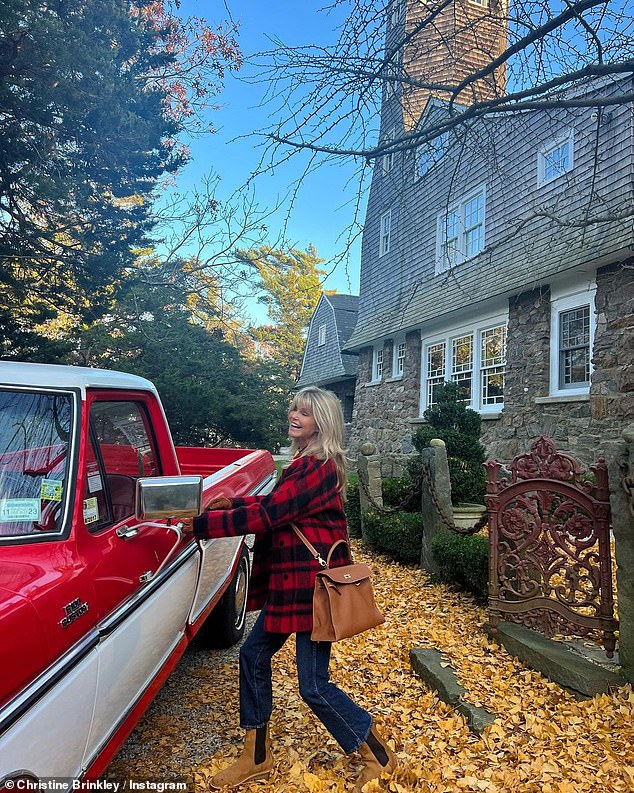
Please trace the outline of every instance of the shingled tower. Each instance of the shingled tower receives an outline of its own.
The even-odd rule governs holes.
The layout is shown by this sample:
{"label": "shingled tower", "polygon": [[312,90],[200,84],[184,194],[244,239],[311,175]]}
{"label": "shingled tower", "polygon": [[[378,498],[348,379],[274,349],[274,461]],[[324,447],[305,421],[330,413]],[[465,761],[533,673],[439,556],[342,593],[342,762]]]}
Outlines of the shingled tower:
{"label": "shingled tower", "polygon": [[[478,73],[488,67],[507,47],[506,0],[393,0],[389,19],[386,51],[395,53],[388,73],[400,73],[405,77],[402,86],[402,105],[404,130],[409,130],[416,125],[427,102],[433,96],[463,104],[488,100],[505,92],[505,69],[503,64],[491,73],[478,77]],[[455,93],[457,86],[463,86],[459,92]],[[408,80],[414,80],[416,85],[409,84]]]}

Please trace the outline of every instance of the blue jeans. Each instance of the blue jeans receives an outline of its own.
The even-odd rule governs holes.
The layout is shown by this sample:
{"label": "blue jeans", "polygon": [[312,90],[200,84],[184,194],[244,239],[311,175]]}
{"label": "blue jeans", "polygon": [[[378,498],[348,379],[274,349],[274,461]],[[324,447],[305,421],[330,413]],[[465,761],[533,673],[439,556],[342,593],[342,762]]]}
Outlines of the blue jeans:
{"label": "blue jeans", "polygon": [[[331,649],[330,642],[312,642],[308,632],[296,633],[296,661],[300,695],[347,754],[354,751],[368,738],[372,723],[371,715],[353,701],[330,681],[328,671]],[[264,608],[258,617],[250,634],[240,649],[240,722],[243,729],[256,729],[265,725],[270,720],[272,709],[272,677],[271,661],[273,656],[284,645],[290,634],[271,633],[264,631]]]}

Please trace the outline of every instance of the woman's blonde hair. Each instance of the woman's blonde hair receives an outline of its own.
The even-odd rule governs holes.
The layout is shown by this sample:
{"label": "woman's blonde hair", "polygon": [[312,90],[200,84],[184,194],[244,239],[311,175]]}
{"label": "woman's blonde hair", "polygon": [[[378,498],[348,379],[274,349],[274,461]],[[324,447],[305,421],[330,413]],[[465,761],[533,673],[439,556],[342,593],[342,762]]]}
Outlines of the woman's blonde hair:
{"label": "woman's blonde hair", "polygon": [[[340,401],[333,392],[314,386],[309,386],[298,391],[294,398],[289,411],[305,408],[310,411],[316,423],[317,431],[306,447],[301,449],[303,454],[314,456],[322,460],[332,459],[335,463],[339,490],[344,500],[346,495],[347,483],[347,466],[345,452],[343,447],[344,439],[344,428],[343,415]],[[300,450],[296,441],[292,440],[290,450],[294,453]]]}

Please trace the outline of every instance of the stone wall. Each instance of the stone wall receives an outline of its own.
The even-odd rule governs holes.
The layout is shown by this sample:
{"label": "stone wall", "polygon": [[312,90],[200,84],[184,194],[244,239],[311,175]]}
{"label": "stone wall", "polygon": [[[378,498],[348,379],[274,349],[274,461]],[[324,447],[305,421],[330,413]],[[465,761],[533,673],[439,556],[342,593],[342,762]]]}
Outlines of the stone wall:
{"label": "stone wall", "polygon": [[597,325],[592,360],[594,365],[589,398],[549,399],[550,313],[550,294],[548,289],[537,289],[512,298],[509,303],[509,312],[505,406],[502,416],[496,421],[483,422],[483,439],[489,456],[505,462],[528,450],[532,441],[542,433],[555,440],[559,450],[569,452],[588,465],[602,456],[610,460],[619,444],[621,433],[634,413],[634,305],[634,262],[598,269],[596,279],[597,286],[596,299]]}
{"label": "stone wall", "polygon": [[[634,414],[634,261],[598,269],[596,298],[597,326],[593,355],[594,368],[589,398],[549,399],[550,313],[550,290],[546,286],[510,298],[504,410],[500,418],[483,421],[483,440],[489,457],[508,462],[517,454],[528,451],[533,440],[542,433],[553,438],[561,451],[568,451],[588,465],[603,455],[609,460],[618,446],[621,433]],[[372,348],[365,348],[360,355],[350,446],[351,457],[355,458],[359,445],[367,441],[374,443],[383,461],[383,475],[401,474],[405,458],[412,452],[411,437],[419,419],[421,348],[419,331],[408,333],[404,378],[391,378],[392,341],[384,344],[384,375],[381,384],[371,384]]]}
{"label": "stone wall", "polygon": [[339,399],[341,403],[344,417],[344,442],[346,445],[349,443],[352,430],[352,418],[354,410],[354,402],[356,378],[350,378],[348,379],[325,385],[326,389],[332,391]]}
{"label": "stone wall", "polygon": [[359,354],[359,368],[353,415],[353,423],[348,454],[355,460],[360,446],[366,442],[374,444],[382,460],[382,472],[384,476],[397,476],[402,474],[407,456],[412,452],[411,436],[413,428],[412,419],[418,418],[419,402],[421,347],[420,334],[415,332],[406,335],[406,355],[404,365],[405,376],[398,378],[392,378],[392,341],[387,341],[384,346],[384,369],[382,383],[370,383],[373,352],[372,348],[366,348]]}

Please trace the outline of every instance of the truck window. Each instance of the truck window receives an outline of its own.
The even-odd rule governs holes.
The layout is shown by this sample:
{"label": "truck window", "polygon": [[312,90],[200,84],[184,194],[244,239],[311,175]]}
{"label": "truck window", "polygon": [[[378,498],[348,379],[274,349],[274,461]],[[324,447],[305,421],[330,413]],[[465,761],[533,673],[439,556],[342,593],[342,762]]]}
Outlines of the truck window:
{"label": "truck window", "polygon": [[1,389],[0,394],[0,539],[62,532],[68,501],[68,460],[73,422],[73,396],[68,393],[53,393],[37,391]]}
{"label": "truck window", "polygon": [[88,445],[84,494],[84,521],[91,532],[126,518],[134,513],[136,478],[160,475],[160,469],[156,449],[145,409],[142,403],[122,401],[95,401],[90,407],[90,433],[91,441]]}

